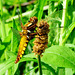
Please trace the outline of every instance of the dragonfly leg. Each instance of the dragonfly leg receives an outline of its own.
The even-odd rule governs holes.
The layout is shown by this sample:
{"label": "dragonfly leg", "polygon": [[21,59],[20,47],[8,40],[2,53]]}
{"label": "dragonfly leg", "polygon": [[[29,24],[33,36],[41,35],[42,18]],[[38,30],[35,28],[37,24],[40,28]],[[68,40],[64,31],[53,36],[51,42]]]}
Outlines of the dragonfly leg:
{"label": "dragonfly leg", "polygon": [[33,32],[35,33],[30,33],[29,36],[32,36],[37,35],[37,32]]}
{"label": "dragonfly leg", "polygon": [[21,23],[21,28],[24,29],[23,23]]}
{"label": "dragonfly leg", "polygon": [[27,27],[22,25],[24,24],[22,23],[21,22],[21,27],[23,30],[27,30]]}
{"label": "dragonfly leg", "polygon": [[35,33],[30,33],[28,34],[29,38],[29,39],[33,39],[35,36],[36,34],[37,36],[37,32],[33,32]]}
{"label": "dragonfly leg", "polygon": [[20,31],[19,33],[22,38],[23,34],[22,31],[21,33]]}

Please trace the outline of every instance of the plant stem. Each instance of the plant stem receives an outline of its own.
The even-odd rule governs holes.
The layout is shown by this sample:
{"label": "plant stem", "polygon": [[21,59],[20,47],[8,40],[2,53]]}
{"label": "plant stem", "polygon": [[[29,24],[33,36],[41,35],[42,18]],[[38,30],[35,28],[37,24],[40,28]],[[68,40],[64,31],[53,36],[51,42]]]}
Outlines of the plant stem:
{"label": "plant stem", "polygon": [[[13,33],[12,31],[11,43],[11,52],[13,49]],[[14,20],[13,18],[13,23],[12,28],[14,25]]]}
{"label": "plant stem", "polygon": [[15,3],[14,7],[12,17],[15,16],[15,12],[16,12],[17,5]]}
{"label": "plant stem", "polygon": [[42,74],[41,62],[40,55],[38,55],[38,61],[39,71],[39,75],[43,75]]}
{"label": "plant stem", "polygon": [[[3,11],[3,5],[2,0],[1,0],[0,4],[1,2],[1,30],[2,40],[3,42],[6,36],[5,26],[4,22]],[[6,53],[7,47],[4,52],[5,56],[6,61],[7,59],[7,54]]]}
{"label": "plant stem", "polygon": [[71,5],[73,5],[73,0],[71,0]]}
{"label": "plant stem", "polygon": [[20,1],[22,0],[18,0],[19,2],[19,6],[21,18],[22,21],[22,16],[21,5]]}
{"label": "plant stem", "polygon": [[1,0],[0,4],[1,2],[1,28],[2,38],[2,42],[4,40],[6,36],[5,27],[3,15],[3,5],[2,0]]}
{"label": "plant stem", "polygon": [[[62,22],[61,27],[64,27],[66,24],[66,16],[67,12],[68,0],[64,0],[63,3],[63,9]],[[64,28],[61,28],[60,38],[59,45],[62,45],[63,40],[63,36],[62,35],[64,31]]]}
{"label": "plant stem", "polygon": [[52,13],[54,9],[54,2],[53,1],[49,1],[49,6],[48,11],[48,15],[49,17]]}
{"label": "plant stem", "polygon": [[[54,8],[54,2],[53,1],[49,1],[49,5],[48,12],[48,17],[50,17],[50,16],[53,12]],[[49,43],[48,41],[49,45],[50,47],[51,45],[52,40],[51,42],[52,37],[51,34],[53,35],[53,30],[50,30],[48,39]],[[51,22],[52,21],[49,21],[49,25],[51,26],[48,27],[52,28],[53,26]],[[51,18],[49,18],[49,19],[50,19]]]}

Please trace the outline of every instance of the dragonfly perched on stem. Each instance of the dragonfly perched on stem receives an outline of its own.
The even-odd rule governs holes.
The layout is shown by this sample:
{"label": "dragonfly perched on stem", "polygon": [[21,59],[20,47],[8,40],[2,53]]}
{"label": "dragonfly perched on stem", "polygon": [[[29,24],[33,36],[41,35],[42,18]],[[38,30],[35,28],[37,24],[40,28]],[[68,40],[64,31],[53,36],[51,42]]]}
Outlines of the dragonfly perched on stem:
{"label": "dragonfly perched on stem", "polygon": [[[28,42],[33,38],[35,37],[35,35],[38,33],[36,31],[37,24],[39,23],[37,17],[34,16],[34,17],[32,17],[30,18],[30,21],[28,21],[28,23],[23,26],[23,24],[22,24],[21,19],[20,22],[21,22],[21,28],[22,28],[22,32],[19,32],[13,28],[12,28],[12,30],[14,33],[16,33],[17,36],[21,36],[20,45],[19,45],[18,55],[17,55],[17,58],[16,60],[15,63],[17,63],[21,58],[24,53],[24,52],[27,46]],[[57,19],[55,19],[55,16],[57,16],[57,15],[52,15],[53,17],[52,18],[53,18],[53,20],[52,19],[49,19],[50,17],[49,18],[48,17],[46,19],[43,19],[43,21],[47,21],[49,23],[50,26],[50,33],[49,33],[49,46],[51,43],[50,43],[50,40],[51,42],[56,41],[58,43],[59,40],[60,30],[59,29],[64,27],[60,27],[60,24],[61,24],[61,19],[60,18],[56,17]],[[36,38],[38,38],[37,36]],[[54,37],[54,40],[53,40]],[[19,18],[20,19],[20,17]],[[18,33],[20,33],[18,34]],[[21,34],[19,35],[19,34]],[[38,23],[37,23],[38,22]],[[34,31],[35,31],[35,32]],[[57,31],[57,32],[56,32]],[[18,35],[17,34],[18,34]]]}

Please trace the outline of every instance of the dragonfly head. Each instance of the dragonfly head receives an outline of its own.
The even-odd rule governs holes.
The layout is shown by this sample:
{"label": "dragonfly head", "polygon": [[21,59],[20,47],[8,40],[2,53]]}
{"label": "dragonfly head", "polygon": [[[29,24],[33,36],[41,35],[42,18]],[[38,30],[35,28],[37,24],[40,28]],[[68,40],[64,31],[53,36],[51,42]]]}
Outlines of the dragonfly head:
{"label": "dragonfly head", "polygon": [[30,21],[33,23],[37,23],[38,20],[36,16],[32,17],[31,16]]}

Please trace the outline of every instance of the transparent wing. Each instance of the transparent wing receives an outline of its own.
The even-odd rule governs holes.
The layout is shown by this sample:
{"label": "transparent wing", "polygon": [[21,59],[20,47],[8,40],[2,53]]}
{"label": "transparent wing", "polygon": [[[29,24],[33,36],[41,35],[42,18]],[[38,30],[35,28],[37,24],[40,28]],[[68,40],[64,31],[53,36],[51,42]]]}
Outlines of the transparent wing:
{"label": "transparent wing", "polygon": [[19,31],[11,27],[11,29],[13,33],[14,37],[15,35],[19,42],[21,38],[19,32]]}

